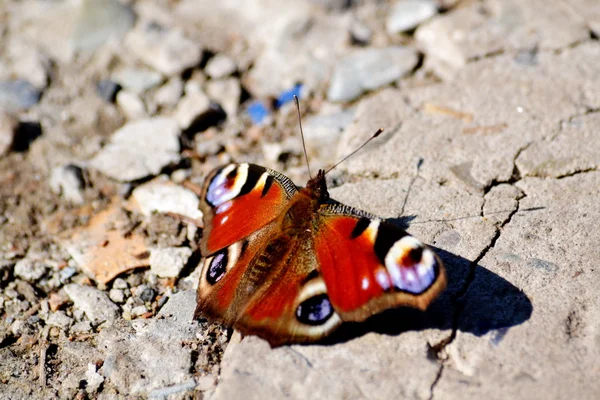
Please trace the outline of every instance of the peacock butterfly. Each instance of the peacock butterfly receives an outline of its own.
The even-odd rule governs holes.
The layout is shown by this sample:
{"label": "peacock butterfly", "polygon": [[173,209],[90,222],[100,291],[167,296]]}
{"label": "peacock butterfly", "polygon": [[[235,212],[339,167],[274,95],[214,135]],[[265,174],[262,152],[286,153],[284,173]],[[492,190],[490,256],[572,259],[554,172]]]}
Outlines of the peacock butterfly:
{"label": "peacock butterfly", "polygon": [[289,178],[271,169],[252,164],[227,164],[210,173],[203,186],[200,207],[204,214],[204,233],[199,246],[204,257],[197,293],[196,318],[203,316],[235,328],[243,333],[261,336],[273,346],[287,343],[316,341],[331,333],[344,321],[361,321],[390,307],[409,306],[424,309],[444,289],[446,281],[443,263],[432,250],[403,230],[368,213],[330,200],[323,170],[299,189]]}
{"label": "peacock butterfly", "polygon": [[432,250],[403,230],[371,214],[331,200],[326,185],[326,173],[322,170],[302,188],[297,187],[289,178],[278,172],[255,164],[242,163],[225,165],[214,170],[208,175],[201,191],[200,208],[203,212],[204,232],[199,246],[204,257],[197,292],[196,318],[204,317],[231,326],[245,334],[258,335],[274,346],[290,343],[315,342],[330,334],[344,321],[363,321],[372,315],[392,307],[409,306],[424,310],[446,286],[444,265]]}

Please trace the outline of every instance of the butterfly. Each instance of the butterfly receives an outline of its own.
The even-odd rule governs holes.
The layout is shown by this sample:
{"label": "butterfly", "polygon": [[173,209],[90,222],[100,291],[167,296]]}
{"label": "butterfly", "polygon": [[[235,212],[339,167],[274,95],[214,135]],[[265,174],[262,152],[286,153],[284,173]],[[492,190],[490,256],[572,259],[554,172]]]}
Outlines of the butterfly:
{"label": "butterfly", "polygon": [[274,346],[290,343],[315,342],[330,334],[345,321],[363,321],[372,315],[392,307],[409,306],[424,310],[446,286],[445,269],[440,259],[431,249],[403,230],[371,214],[331,200],[327,188],[325,173],[322,169],[302,188],[296,186],[289,178],[278,172],[255,164],[241,163],[219,167],[208,175],[201,191],[200,208],[203,213],[204,230],[200,245],[203,258],[197,293],[196,318],[204,317],[239,330],[242,334],[260,336]]}

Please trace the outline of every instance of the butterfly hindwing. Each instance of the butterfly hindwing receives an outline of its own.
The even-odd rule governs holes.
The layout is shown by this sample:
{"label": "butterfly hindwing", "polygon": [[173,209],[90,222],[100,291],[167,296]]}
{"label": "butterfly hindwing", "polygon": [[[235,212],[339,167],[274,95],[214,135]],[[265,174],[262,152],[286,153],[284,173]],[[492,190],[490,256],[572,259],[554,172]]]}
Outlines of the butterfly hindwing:
{"label": "butterfly hindwing", "polygon": [[360,321],[387,308],[407,306],[423,309],[444,289],[446,281],[443,265],[435,253],[421,242],[396,226],[363,212],[347,206],[326,204],[321,207],[318,230],[315,234],[314,247],[320,270],[328,290],[328,295],[332,304],[343,320],[350,321]]}
{"label": "butterfly hindwing", "polygon": [[205,228],[200,246],[203,255],[209,255],[247,237],[275,219],[286,207],[289,200],[297,191],[296,187],[290,179],[274,171],[257,165],[245,163],[241,164],[229,164],[217,169],[210,173],[205,182],[202,192],[200,207],[204,215],[204,222]]}

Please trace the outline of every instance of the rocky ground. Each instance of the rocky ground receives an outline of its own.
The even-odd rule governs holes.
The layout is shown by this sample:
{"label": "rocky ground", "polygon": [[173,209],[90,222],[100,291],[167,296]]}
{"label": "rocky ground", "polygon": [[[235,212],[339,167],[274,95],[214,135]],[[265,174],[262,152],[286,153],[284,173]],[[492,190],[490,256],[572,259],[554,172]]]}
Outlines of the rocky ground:
{"label": "rocky ground", "polygon": [[[0,14],[0,399],[90,398],[249,399],[279,398],[376,399],[388,398],[449,399],[501,398],[592,399],[600,393],[600,268],[600,206],[600,3],[594,0],[552,1],[485,0],[313,1],[104,0],[2,0]],[[450,286],[426,313],[393,309],[362,324],[347,326],[327,344],[275,348],[255,337],[244,337],[207,321],[192,321],[201,231],[188,220],[202,218],[194,188],[214,166],[233,160],[254,162],[280,170],[301,184],[307,179],[292,94],[299,94],[312,169],[330,165],[382,127],[385,134],[331,173],[332,194],[337,200],[410,225],[409,232],[433,246],[446,263]]]}

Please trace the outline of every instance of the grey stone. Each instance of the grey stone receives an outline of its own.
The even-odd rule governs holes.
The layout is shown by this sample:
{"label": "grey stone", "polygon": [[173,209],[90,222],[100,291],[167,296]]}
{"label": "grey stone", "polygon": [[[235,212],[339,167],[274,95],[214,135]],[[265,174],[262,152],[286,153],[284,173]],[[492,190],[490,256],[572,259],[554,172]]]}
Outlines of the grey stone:
{"label": "grey stone", "polygon": [[207,64],[204,69],[207,75],[213,79],[221,79],[229,76],[235,72],[237,68],[234,60],[227,56],[223,54],[217,54],[209,60]]}
{"label": "grey stone", "polygon": [[138,94],[142,93],[147,90],[157,86],[164,80],[161,74],[155,71],[145,68],[138,68],[126,67],[118,70],[112,74],[112,80],[118,83],[124,88],[132,91]]}
{"label": "grey stone", "polygon": [[89,362],[87,370],[85,374],[86,382],[86,386],[85,388],[86,392],[92,394],[97,392],[99,388],[104,382],[104,377],[97,372],[96,364]]}
{"label": "grey stone", "polygon": [[[153,399],[162,398],[172,398],[178,395],[181,396],[188,392],[192,392],[196,386],[196,382],[194,379],[190,379],[182,383],[173,385],[163,388],[151,390],[148,394],[148,398]],[[183,397],[175,397],[178,398],[185,398]]]}
{"label": "grey stone", "polygon": [[[105,356],[103,368],[103,374],[108,381],[118,389],[121,394],[140,395],[147,395],[155,390],[188,383],[192,378],[190,371],[192,364],[192,352],[190,348],[181,344],[195,339],[198,324],[190,318],[178,318],[166,316],[164,318],[147,320],[140,319],[129,322],[124,321],[110,328],[102,330],[98,338],[99,348],[103,349]],[[178,311],[187,315],[192,313],[196,303],[193,299],[178,307]]]}
{"label": "grey stone", "polygon": [[118,289],[128,289],[128,286],[127,281],[126,281],[122,278],[116,278],[113,283],[113,288]]}
{"label": "grey stone", "polygon": [[60,310],[50,314],[46,320],[47,325],[58,327],[64,330],[68,329],[73,323],[73,319],[67,316],[65,312]]}
{"label": "grey stone", "polygon": [[138,317],[148,312],[148,308],[144,305],[138,305],[140,306],[136,306],[131,309],[131,314],[136,317]]}
{"label": "grey stone", "polygon": [[363,23],[359,21],[354,21],[350,27],[350,33],[352,42],[359,45],[368,45],[371,41],[373,36],[373,32],[368,26]]}
{"label": "grey stone", "polygon": [[416,65],[418,61],[418,56],[412,48],[397,46],[380,49],[373,48],[358,50],[339,61],[335,68],[327,94],[328,100],[337,102],[353,100],[366,91],[376,89],[396,81],[410,72]]}
{"label": "grey stone", "polygon": [[414,29],[420,24],[437,14],[437,3],[433,0],[402,0],[395,3],[391,8],[386,21],[386,29],[389,34],[394,34],[409,31]]}
{"label": "grey stone", "polygon": [[239,80],[235,78],[228,78],[230,79],[209,81],[206,88],[208,96],[219,104],[225,112],[230,121],[236,119],[242,91]]}
{"label": "grey stone", "polygon": [[32,107],[38,103],[41,97],[41,91],[29,82],[21,79],[15,79],[17,80],[0,81],[0,108],[9,111],[17,111],[26,110]]}
{"label": "grey stone", "polygon": [[96,90],[100,97],[106,101],[110,103],[114,102],[117,94],[121,88],[119,84],[111,80],[107,79],[103,79],[98,82],[96,86]]}
{"label": "grey stone", "polygon": [[14,116],[10,114],[0,111],[0,156],[7,154],[11,149],[14,142],[17,131],[19,124],[18,119]]}
{"label": "grey stone", "polygon": [[124,302],[125,301],[125,297],[124,293],[122,289],[116,289],[114,288],[109,291],[109,298],[115,303],[120,304]]}
{"label": "grey stone", "polygon": [[175,111],[174,117],[181,129],[184,130],[190,128],[195,123],[204,117],[212,111],[211,101],[202,91],[193,91],[187,93],[180,101]]}
{"label": "grey stone", "polygon": [[[426,67],[444,79],[452,79],[458,69],[462,68],[468,60],[476,59],[490,54],[535,48],[546,49],[560,49],[588,38],[589,32],[583,17],[567,18],[560,7],[547,7],[545,0],[535,0],[526,2],[497,0],[486,0],[482,4],[472,3],[459,7],[420,26],[414,34],[418,44],[426,54]],[[577,10],[571,9],[572,15],[577,14]],[[482,5],[485,12],[480,12]]]}
{"label": "grey stone", "polygon": [[181,30],[173,29],[161,26],[153,22],[143,22],[127,35],[126,40],[127,47],[138,57],[147,64],[168,77],[179,74],[186,69],[196,66],[200,63],[202,54],[202,49],[201,45],[186,37]]}
{"label": "grey stone", "polygon": [[162,177],[155,180],[139,186],[133,191],[132,195],[139,207],[142,214],[149,216],[156,212],[165,213],[170,212],[186,216],[193,219],[198,219],[202,217],[202,212],[198,209],[199,199],[192,191],[172,183],[166,177]]}
{"label": "grey stone", "polygon": [[[348,154],[362,144],[378,128],[384,128],[384,133],[350,160],[338,167],[351,173],[370,174],[386,177],[404,173],[413,168],[418,158],[423,158],[422,176],[440,181],[455,181],[456,177],[473,190],[480,190],[494,182],[506,182],[513,178],[515,168],[514,159],[531,143],[553,133],[561,122],[580,112],[582,103],[592,109],[600,106],[600,82],[595,78],[600,72],[600,65],[590,61],[600,56],[600,47],[590,42],[565,51],[558,55],[553,53],[540,53],[538,66],[525,67],[515,63],[512,55],[499,56],[467,65],[451,82],[403,91],[386,90],[358,104],[354,123],[345,130],[338,147],[338,157]],[[527,92],[522,92],[523,84],[529,88]],[[573,93],[579,93],[576,100]]]}
{"label": "grey stone", "polygon": [[77,16],[75,30],[72,37],[73,46],[77,50],[89,52],[96,50],[109,39],[120,39],[130,30],[134,23],[135,19],[135,14],[131,8],[116,0],[81,0]]}
{"label": "grey stone", "polygon": [[[600,390],[600,383],[594,378],[599,352],[596,329],[600,321],[600,304],[597,294],[600,277],[590,260],[600,259],[600,249],[597,245],[600,235],[596,227],[600,220],[597,198],[600,194],[600,172],[594,171],[562,179],[525,178],[515,184],[526,195],[520,202],[520,209],[504,227],[499,238],[481,261],[464,299],[465,307],[460,316],[458,336],[447,349],[448,359],[442,376],[434,388],[433,397],[450,397],[459,390],[462,398],[471,399],[493,396],[501,391],[504,397],[591,398]],[[499,314],[503,318],[514,318],[527,311],[517,297],[504,292],[490,283],[488,270],[515,284],[531,302],[530,318],[524,323],[505,330],[494,329],[470,334],[459,331],[475,324],[478,319],[487,321],[486,326],[494,327],[499,322],[485,312],[484,303],[504,311]],[[537,264],[555,266],[550,268],[537,268]],[[535,211],[525,211],[541,205],[545,206]],[[577,379],[578,385],[569,384]],[[562,360],[558,365],[552,360]]]}
{"label": "grey stone", "polygon": [[179,151],[180,147],[178,139],[180,132],[175,121],[162,117],[147,119],[131,122],[122,127],[114,133],[109,144],[104,147],[90,162],[90,165],[111,178],[122,181],[130,181],[139,179],[159,173],[162,168],[171,163],[179,161],[180,157]]}
{"label": "grey stone", "polygon": [[516,160],[516,164],[523,175],[530,176],[553,177],[562,177],[582,171],[600,169],[600,138],[598,134],[598,127],[600,123],[600,113],[593,113],[579,117],[574,118],[563,124],[550,140],[540,140],[533,143],[522,152]]}
{"label": "grey stone", "polygon": [[194,317],[195,306],[196,302],[196,290],[186,290],[172,294],[166,304],[159,310],[159,315],[172,318],[178,321],[192,321]]}
{"label": "grey stone", "polygon": [[46,273],[48,269],[46,263],[42,260],[37,257],[27,257],[20,260],[15,264],[14,271],[15,276],[29,282],[33,282],[37,281],[43,277]]}
{"label": "grey stone", "polygon": [[337,161],[337,155],[335,150],[335,146],[339,141],[343,132],[353,121],[356,110],[355,108],[350,108],[345,110],[331,113],[314,115],[307,118],[303,121],[304,129],[303,127],[307,150],[311,156],[316,155],[318,160],[322,160],[331,164]]}
{"label": "grey stone", "polygon": [[122,90],[117,93],[116,98],[116,102],[125,115],[129,120],[135,120],[140,119],[147,116],[146,108],[144,103],[140,97],[135,93],[130,91]]}
{"label": "grey stone", "polygon": [[68,201],[77,204],[83,204],[84,200],[84,191],[85,183],[82,169],[74,164],[69,164],[67,165],[57,167],[52,170],[49,183],[51,188],[55,193],[60,194]]}
{"label": "grey stone", "polygon": [[174,248],[173,246],[168,248],[156,248],[151,250],[150,259],[149,260],[151,271],[158,276],[163,278],[170,277],[178,277],[185,266],[192,253],[191,249],[187,247]]}
{"label": "grey stone", "polygon": [[[4,55],[7,60],[7,70],[9,70],[11,76],[16,77],[29,82],[39,89],[43,89],[47,86],[49,79],[49,75],[52,67],[51,61],[44,52],[28,43],[18,36],[11,36],[9,34],[7,39],[4,43],[5,47],[5,51]],[[3,67],[0,64],[0,73]]]}
{"label": "grey stone", "polygon": [[183,93],[183,83],[181,78],[177,77],[173,77],[166,83],[158,89],[154,97],[154,101],[159,105],[172,107],[176,105],[181,97]]}
{"label": "grey stone", "polygon": [[74,304],[75,308],[82,310],[92,323],[96,324],[100,324],[104,322],[112,322],[117,318],[119,309],[109,298],[106,293],[90,286],[83,286],[76,284],[69,284],[64,287],[66,293]]}
{"label": "grey stone", "polygon": [[89,321],[79,321],[72,325],[69,331],[72,334],[84,334],[88,333],[92,331],[92,327]]}

